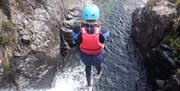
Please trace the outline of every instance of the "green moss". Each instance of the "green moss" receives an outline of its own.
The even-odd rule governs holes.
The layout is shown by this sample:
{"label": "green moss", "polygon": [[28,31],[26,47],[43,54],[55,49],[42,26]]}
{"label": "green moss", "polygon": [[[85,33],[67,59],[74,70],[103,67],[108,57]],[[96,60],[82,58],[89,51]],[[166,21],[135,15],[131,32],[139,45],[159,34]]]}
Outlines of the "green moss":
{"label": "green moss", "polygon": [[170,54],[171,57],[177,60],[180,60],[180,37],[175,37],[171,34],[170,34],[166,36],[163,42],[168,45],[172,48],[176,49],[175,50],[172,54]]}
{"label": "green moss", "polygon": [[16,43],[15,32],[17,32],[18,28],[17,28],[16,24],[11,21],[5,21],[7,22],[3,22],[2,25],[1,29],[0,30],[0,45],[12,45]]}
{"label": "green moss", "polygon": [[7,46],[4,50],[4,53],[3,51],[5,59],[3,63],[5,70],[5,74],[8,75],[12,72],[11,59],[13,55],[12,54],[12,48],[8,47]]}
{"label": "green moss", "polygon": [[0,45],[12,45],[16,43],[16,39],[15,38],[11,36],[11,38],[9,35],[1,34],[0,37]]}
{"label": "green moss", "polygon": [[11,21],[9,20],[5,22],[2,22],[1,32],[10,32],[17,31],[17,25]]}
{"label": "green moss", "polygon": [[180,7],[180,0],[176,0],[176,6],[179,7]]}
{"label": "green moss", "polygon": [[178,17],[175,17],[173,21],[173,25],[171,25],[171,27],[168,33],[165,37],[163,41],[163,43],[168,45],[170,47],[174,49],[174,51],[168,55],[170,56],[176,60],[180,60],[180,32],[179,34],[180,25],[179,27],[180,21],[180,17],[176,16]]}
{"label": "green moss", "polygon": [[180,38],[178,37],[176,38],[172,35],[167,35],[165,38],[164,42],[170,46],[176,49],[179,48],[180,48]]}

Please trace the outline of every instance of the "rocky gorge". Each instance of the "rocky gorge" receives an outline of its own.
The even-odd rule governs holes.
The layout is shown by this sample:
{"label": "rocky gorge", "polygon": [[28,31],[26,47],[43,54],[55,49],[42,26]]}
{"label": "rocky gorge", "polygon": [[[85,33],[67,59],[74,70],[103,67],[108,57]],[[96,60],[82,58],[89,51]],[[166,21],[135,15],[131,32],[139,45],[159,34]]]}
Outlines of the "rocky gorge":
{"label": "rocky gorge", "polygon": [[[75,45],[71,38],[72,27],[81,23],[81,12],[83,4],[84,3],[80,2],[84,0],[0,0],[0,68],[0,88],[7,88],[11,87],[18,90],[26,88],[50,88],[52,84],[55,74],[59,69],[63,69],[63,65],[69,61],[63,59],[70,51]],[[180,25],[179,8],[180,4],[179,0],[150,0],[144,7],[136,9],[132,15],[132,36],[134,40],[136,47],[140,49],[143,59],[144,64],[147,69],[148,83],[153,91],[179,91],[180,85],[180,41]],[[124,70],[126,68],[120,67]]]}
{"label": "rocky gorge", "polygon": [[[78,0],[1,0],[0,3],[0,62],[0,88],[14,87],[18,89],[33,87],[37,88],[44,87],[50,87],[56,71],[58,67],[61,67],[64,62],[63,62],[62,58],[67,54],[67,50],[74,45],[74,44],[70,37],[71,32],[74,24],[79,22],[80,10],[83,4],[76,5],[81,2]],[[47,76],[49,79],[45,79]],[[43,84],[40,83],[47,83]]]}
{"label": "rocky gorge", "polygon": [[148,79],[148,83],[153,87],[153,91],[179,91],[180,89],[180,77],[179,73],[180,63],[180,49],[179,51],[180,45],[180,21],[179,0],[149,0],[149,1],[145,7],[141,8],[135,10],[132,16],[133,18],[133,22],[132,29],[133,33],[132,35],[136,45],[140,50],[143,56],[144,60],[144,64],[147,68]]}

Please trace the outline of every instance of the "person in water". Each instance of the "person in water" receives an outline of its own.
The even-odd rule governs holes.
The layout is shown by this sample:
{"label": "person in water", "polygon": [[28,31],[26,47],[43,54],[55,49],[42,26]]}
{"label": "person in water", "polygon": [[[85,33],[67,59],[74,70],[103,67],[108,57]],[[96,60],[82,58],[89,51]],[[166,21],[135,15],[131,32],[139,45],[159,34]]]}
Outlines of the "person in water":
{"label": "person in water", "polygon": [[85,65],[86,78],[88,87],[92,89],[91,84],[91,66],[95,66],[96,70],[97,70],[96,79],[99,79],[101,74],[102,66],[101,68],[101,63],[103,62],[106,55],[104,50],[105,46],[104,44],[106,40],[107,40],[109,36],[109,32],[106,28],[102,27],[100,20],[99,22],[100,16],[100,10],[97,5],[93,4],[87,4],[83,9],[83,17],[84,23],[79,26],[75,26],[72,33],[72,37],[79,46],[80,48],[80,58]]}

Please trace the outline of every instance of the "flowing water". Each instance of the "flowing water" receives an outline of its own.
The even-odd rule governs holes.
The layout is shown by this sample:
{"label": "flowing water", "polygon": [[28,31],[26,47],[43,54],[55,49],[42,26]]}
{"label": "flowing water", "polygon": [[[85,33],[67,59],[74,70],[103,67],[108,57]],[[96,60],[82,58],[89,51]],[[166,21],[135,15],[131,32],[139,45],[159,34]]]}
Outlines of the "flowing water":
{"label": "flowing water", "polygon": [[[102,2],[98,1],[99,5],[102,9],[101,10],[103,11],[102,16],[104,16],[105,26],[110,30],[111,34],[110,38],[107,44],[107,48],[106,51],[108,55],[103,65],[103,71],[100,80],[96,80],[94,79],[95,69],[93,69],[92,79],[93,87],[93,91],[147,91],[146,86],[146,77],[145,70],[141,61],[141,58],[139,53],[134,47],[130,37],[131,33],[131,14],[134,10],[136,8],[142,5],[143,5],[143,1],[139,0],[117,0],[110,3],[107,2],[111,0],[106,0]],[[69,54],[65,60],[71,60],[71,63],[67,64],[64,70],[64,72],[61,72],[57,75],[53,84],[54,88],[48,91],[83,91],[85,90],[86,82],[85,78],[84,65],[79,61],[78,54],[77,52],[72,52],[74,53]]]}
{"label": "flowing water", "polygon": [[[139,0],[116,0],[112,1],[108,0],[97,1],[99,5],[102,9],[102,15],[105,22],[105,26],[110,30],[110,37],[108,43],[107,41],[107,46],[106,51],[108,55],[106,58],[106,61],[102,64],[103,68],[101,77],[98,81],[94,79],[95,69],[93,69],[92,79],[93,87],[93,91],[147,91],[147,86],[145,68],[143,65],[140,54],[136,48],[135,48],[131,39],[131,13],[138,7],[139,7],[145,3],[145,1]],[[80,61],[78,57],[78,51],[74,51],[69,54],[68,54],[64,60],[68,60],[70,61],[65,67],[63,70],[59,71],[54,79],[53,86],[51,89],[35,90],[31,89],[23,90],[24,91],[85,91],[86,81],[85,77],[84,66]],[[9,91],[11,90],[6,90]]]}

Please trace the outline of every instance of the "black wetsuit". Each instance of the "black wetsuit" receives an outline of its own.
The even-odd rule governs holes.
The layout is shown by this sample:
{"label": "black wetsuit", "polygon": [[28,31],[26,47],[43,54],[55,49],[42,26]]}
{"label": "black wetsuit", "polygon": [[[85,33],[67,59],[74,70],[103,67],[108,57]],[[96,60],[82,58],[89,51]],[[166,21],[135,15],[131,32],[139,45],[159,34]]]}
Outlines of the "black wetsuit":
{"label": "black wetsuit", "polygon": [[[87,67],[85,68],[87,81],[88,86],[92,85],[91,84],[91,67],[92,65],[95,66],[96,70],[97,68],[97,74],[100,74],[102,68],[101,67],[101,63],[103,62],[106,55],[104,49],[102,52],[96,55],[89,55],[80,51],[80,58],[85,65]],[[80,31],[80,26],[75,26],[73,31],[72,33],[73,41],[74,39],[76,43],[80,45],[82,42],[82,35]],[[109,30],[108,32],[106,28],[102,27],[101,30],[101,32],[99,38],[100,42],[103,43],[108,39],[109,35]],[[91,34],[95,33],[94,32],[95,25],[84,24],[86,25],[82,25],[82,27],[86,27],[87,29],[87,33]]]}

